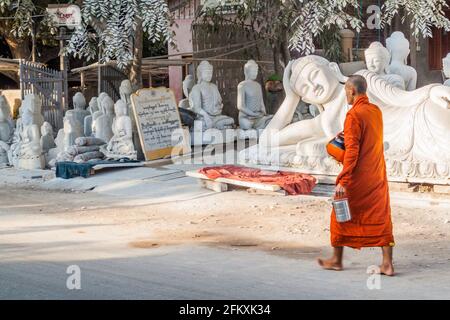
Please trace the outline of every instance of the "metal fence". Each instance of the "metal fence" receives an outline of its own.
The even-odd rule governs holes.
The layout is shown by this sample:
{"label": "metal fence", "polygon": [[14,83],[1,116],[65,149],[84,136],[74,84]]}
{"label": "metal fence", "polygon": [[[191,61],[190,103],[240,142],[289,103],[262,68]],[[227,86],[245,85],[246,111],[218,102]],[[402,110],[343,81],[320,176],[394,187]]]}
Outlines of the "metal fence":
{"label": "metal fence", "polygon": [[63,121],[64,109],[67,104],[67,92],[64,92],[65,84],[65,78],[63,72],[51,69],[39,64],[23,60],[20,63],[20,86],[22,101],[27,94],[36,94],[42,99],[42,110],[45,120],[51,124],[56,131],[63,127]]}

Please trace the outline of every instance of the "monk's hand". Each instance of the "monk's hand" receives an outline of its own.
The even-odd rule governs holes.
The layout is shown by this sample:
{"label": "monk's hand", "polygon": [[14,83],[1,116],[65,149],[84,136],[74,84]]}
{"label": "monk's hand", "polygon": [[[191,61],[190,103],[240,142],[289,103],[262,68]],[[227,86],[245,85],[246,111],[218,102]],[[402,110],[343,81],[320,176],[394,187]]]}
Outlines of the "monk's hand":
{"label": "monk's hand", "polygon": [[338,184],[335,188],[335,196],[336,198],[340,198],[344,197],[345,193],[346,195],[346,191],[345,187],[340,184]]}

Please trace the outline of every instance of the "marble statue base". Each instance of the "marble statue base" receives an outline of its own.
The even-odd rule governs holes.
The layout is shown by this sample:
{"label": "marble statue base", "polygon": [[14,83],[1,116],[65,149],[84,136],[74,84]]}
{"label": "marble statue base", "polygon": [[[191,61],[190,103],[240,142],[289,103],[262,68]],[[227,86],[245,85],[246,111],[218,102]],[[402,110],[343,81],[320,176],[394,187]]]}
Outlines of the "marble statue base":
{"label": "marble statue base", "polygon": [[44,169],[46,164],[44,154],[40,156],[33,157],[27,158],[19,158],[17,165],[19,169],[31,170]]}
{"label": "marble statue base", "polygon": [[8,164],[9,162],[7,153],[3,152],[5,153],[0,152],[0,165],[3,164]]}
{"label": "marble statue base", "polygon": [[118,154],[106,151],[106,147],[103,148],[100,148],[100,152],[104,154],[105,158],[108,160],[114,160],[114,161],[122,159],[127,158],[131,160],[137,160],[137,152],[135,151],[131,153],[125,154]]}
{"label": "marble statue base", "polygon": [[[313,155],[297,156],[297,147],[293,145],[269,149],[265,149],[256,145],[240,152],[238,158],[238,163],[242,165],[251,166],[255,166],[270,167],[276,170],[298,171],[304,173],[334,177],[338,175],[342,169],[342,165],[329,156],[317,155]],[[390,182],[422,183],[444,185],[450,185],[450,164],[424,163],[415,163],[407,161],[401,161],[390,159],[386,156],[386,163],[388,178]]]}

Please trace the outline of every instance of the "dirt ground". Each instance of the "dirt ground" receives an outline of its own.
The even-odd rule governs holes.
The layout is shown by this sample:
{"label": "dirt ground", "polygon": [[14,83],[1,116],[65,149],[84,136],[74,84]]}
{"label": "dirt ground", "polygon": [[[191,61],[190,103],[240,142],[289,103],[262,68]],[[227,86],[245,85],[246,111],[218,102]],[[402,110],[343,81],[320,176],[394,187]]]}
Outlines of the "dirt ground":
{"label": "dirt ground", "polygon": [[[42,217],[60,219],[74,226],[73,232],[77,239],[92,238],[115,242],[132,249],[148,250],[157,247],[183,244],[232,247],[253,250],[261,250],[286,257],[308,259],[314,259],[320,255],[329,254],[329,229],[330,205],[325,198],[316,198],[297,196],[287,196],[250,195],[243,190],[214,194],[193,200],[141,206],[129,206],[120,199],[109,198],[90,192],[83,193],[43,192],[39,190],[2,188],[0,192],[0,213],[11,213],[32,214],[34,220]],[[450,263],[450,213],[448,209],[431,207],[424,209],[393,206],[392,210],[396,243],[395,260],[400,266],[426,268],[439,265],[446,268]]]}

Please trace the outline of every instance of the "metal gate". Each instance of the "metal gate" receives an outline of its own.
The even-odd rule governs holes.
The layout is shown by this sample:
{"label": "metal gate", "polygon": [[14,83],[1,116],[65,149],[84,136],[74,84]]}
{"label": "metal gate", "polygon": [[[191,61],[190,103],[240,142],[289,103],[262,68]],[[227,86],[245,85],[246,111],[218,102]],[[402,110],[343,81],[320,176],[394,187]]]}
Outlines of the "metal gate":
{"label": "metal gate", "polygon": [[63,127],[63,118],[65,106],[67,106],[67,99],[68,93],[64,91],[66,78],[63,72],[51,69],[39,64],[23,60],[20,63],[20,85],[22,101],[27,94],[36,94],[42,99],[42,110],[45,120],[51,124],[55,132]]}
{"label": "metal gate", "polygon": [[127,75],[113,66],[108,65],[104,66],[99,66],[99,80],[100,80],[98,93],[105,92],[115,101],[120,100],[120,93],[119,89],[122,81],[128,79]]}

